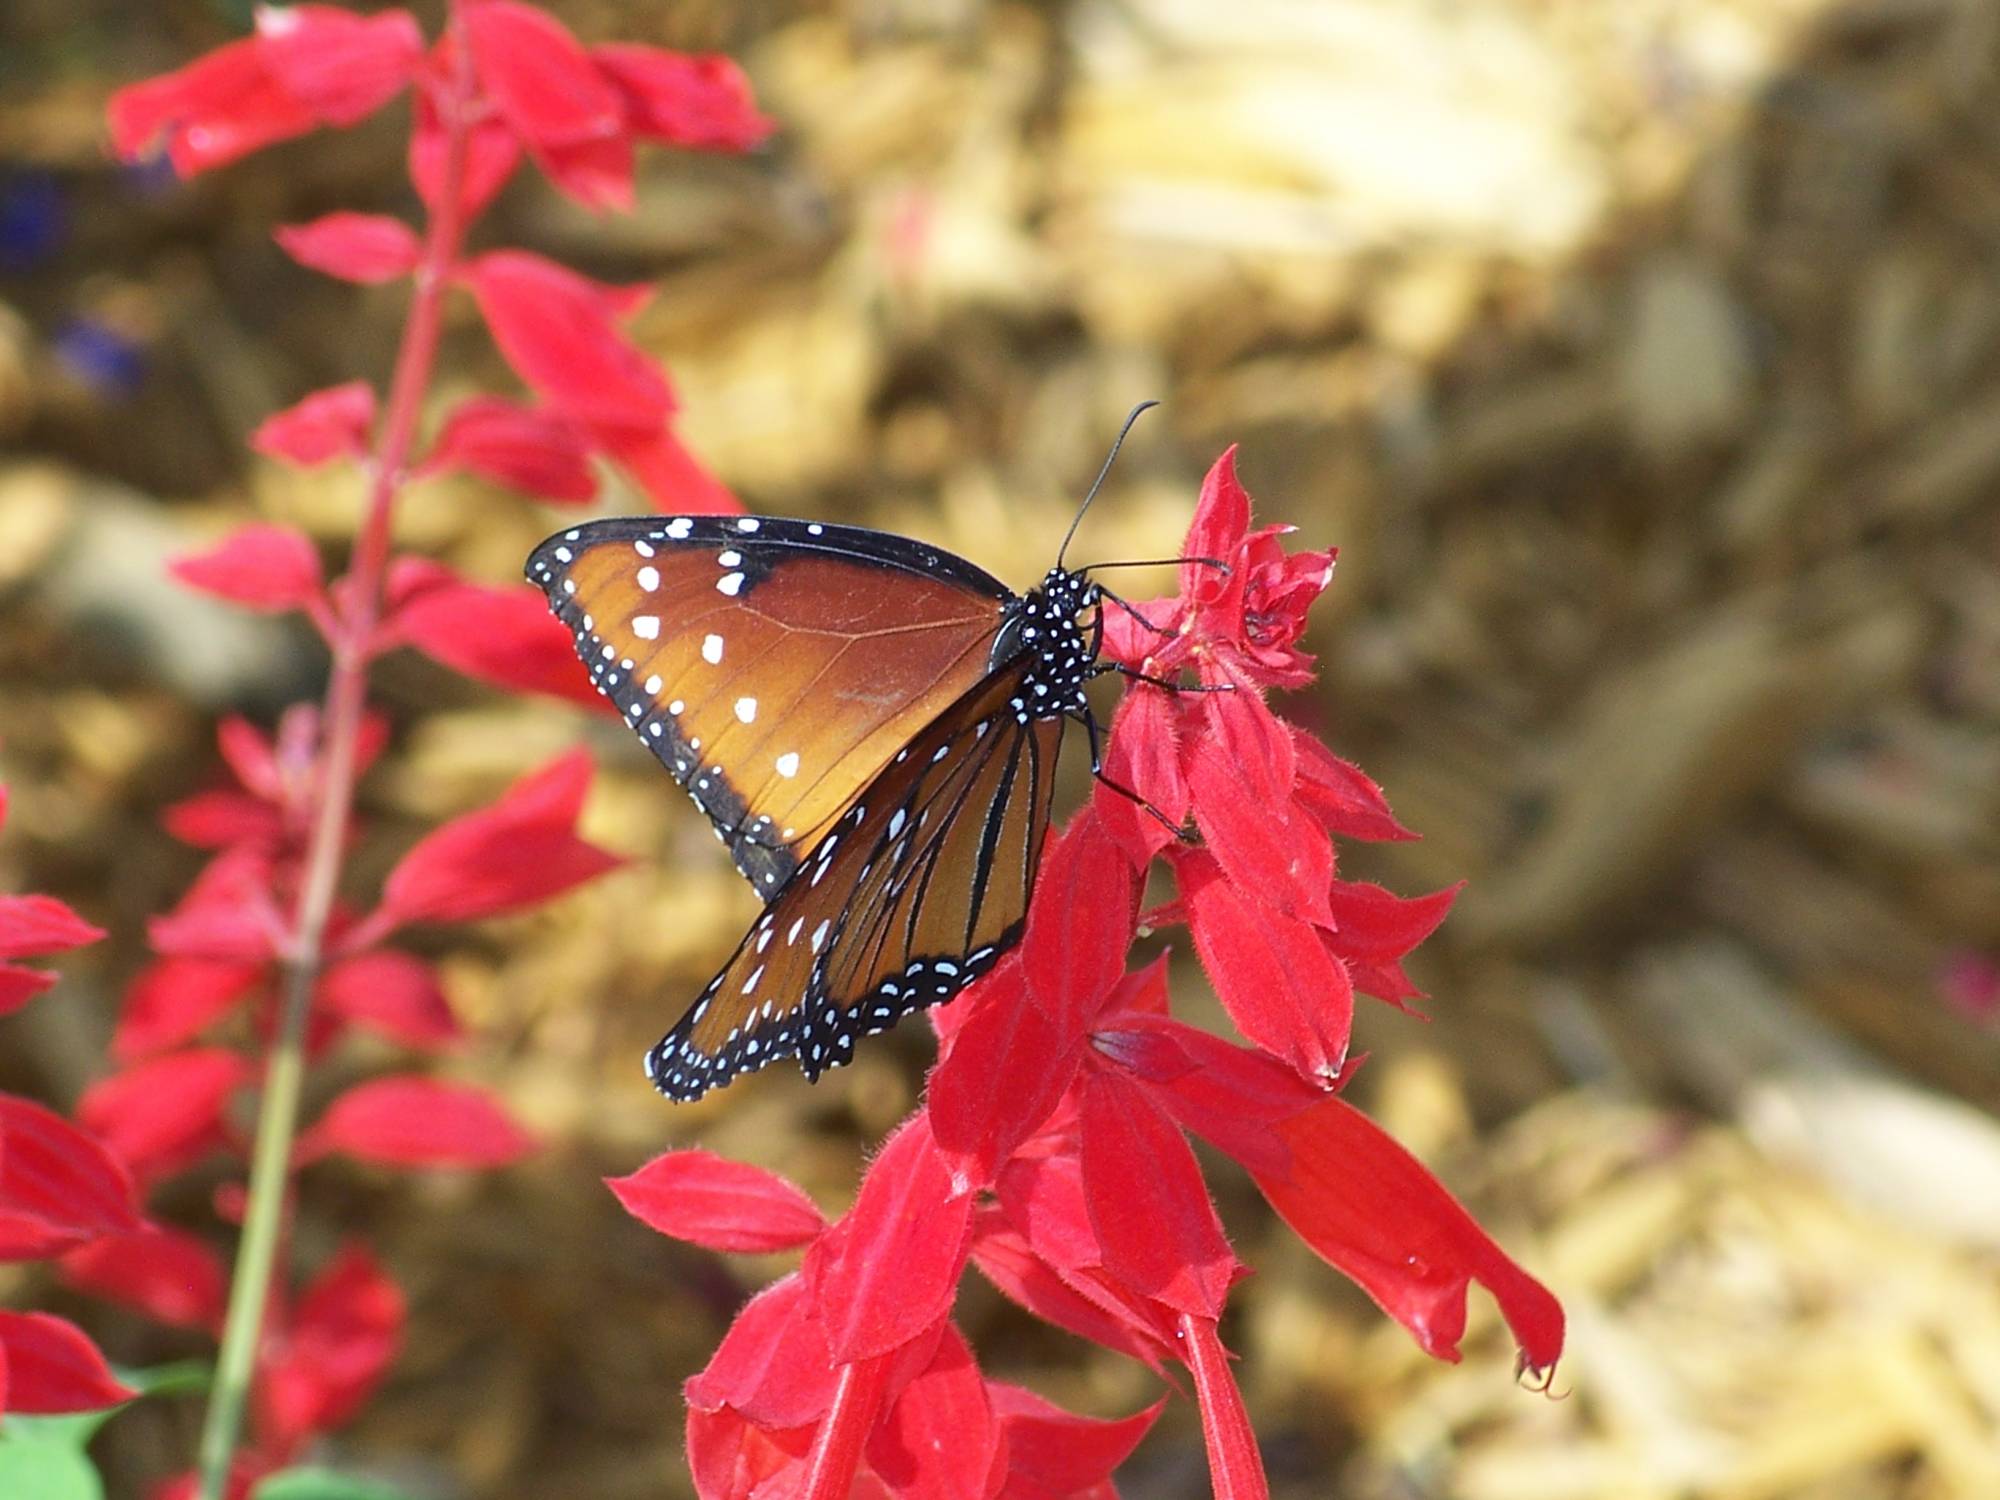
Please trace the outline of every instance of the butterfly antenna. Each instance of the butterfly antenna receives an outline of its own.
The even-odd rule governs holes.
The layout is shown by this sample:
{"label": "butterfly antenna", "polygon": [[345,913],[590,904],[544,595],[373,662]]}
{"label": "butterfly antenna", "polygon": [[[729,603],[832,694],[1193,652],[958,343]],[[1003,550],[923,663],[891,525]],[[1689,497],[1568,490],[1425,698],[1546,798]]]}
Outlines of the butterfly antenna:
{"label": "butterfly antenna", "polygon": [[1141,414],[1150,408],[1161,404],[1156,400],[1147,400],[1136,405],[1128,415],[1097,476],[1074,518],[1059,550],[1056,567],[1061,568],[1067,548],[1085,513],[1107,477],[1125,439]]}

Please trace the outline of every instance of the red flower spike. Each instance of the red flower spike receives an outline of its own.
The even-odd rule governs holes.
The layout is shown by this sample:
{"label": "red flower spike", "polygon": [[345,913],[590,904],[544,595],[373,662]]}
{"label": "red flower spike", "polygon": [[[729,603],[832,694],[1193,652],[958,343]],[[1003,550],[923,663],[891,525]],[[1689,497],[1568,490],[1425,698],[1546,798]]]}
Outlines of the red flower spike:
{"label": "red flower spike", "polygon": [[73,1324],[51,1315],[0,1310],[0,1389],[6,1411],[26,1415],[53,1415],[97,1410],[132,1399],[139,1393],[119,1383],[90,1339]]}
{"label": "red flower spike", "polygon": [[869,1168],[852,1211],[809,1249],[802,1271],[835,1363],[847,1364],[892,1351],[941,1321],[949,1310],[968,1251],[971,1196],[957,1192],[921,1112],[893,1133]]}
{"label": "red flower spike", "polygon": [[1190,852],[1177,862],[1190,928],[1203,966],[1230,1016],[1245,1038],[1285,1060],[1303,1077],[1326,1079],[1337,1074],[1347,1054],[1353,1011],[1352,985],[1347,970],[1328,953],[1317,930],[1259,903],[1221,875],[1208,857]]}
{"label": "red flower spike", "polygon": [[221,1047],[196,1047],[137,1063],[86,1088],[77,1105],[78,1121],[102,1139],[107,1149],[142,1180],[154,1179],[194,1162],[221,1141],[229,1099],[251,1076],[250,1064],[238,1053]]}
{"label": "red flower spike", "polygon": [[1260,790],[1244,762],[1238,762],[1215,737],[1195,741],[1188,770],[1194,813],[1208,851],[1236,886],[1287,915],[1321,926],[1332,926],[1325,893],[1333,874],[1334,858],[1330,838],[1316,822],[1298,810],[1288,795],[1271,796]]}
{"label": "red flower spike", "polygon": [[937,1146],[960,1192],[990,1186],[1003,1163],[1040,1127],[1068,1087],[1078,1065],[1079,1049],[1037,1006],[1028,1003],[1020,963],[1003,964],[973,989],[965,1017],[928,1081],[926,1110]]}
{"label": "red flower spike", "polygon": [[141,1233],[106,1235],[65,1255],[59,1264],[64,1281],[76,1289],[123,1305],[161,1323],[219,1333],[227,1299],[227,1276],[222,1260],[206,1242],[175,1228],[150,1227]]}
{"label": "red flower spike", "polygon": [[322,579],[319,555],[307,536],[293,528],[255,522],[238,529],[217,546],[205,552],[185,555],[170,563],[170,572],[190,587],[253,610],[274,611],[307,607],[321,599]]}
{"label": "red flower spike", "polygon": [[378,949],[341,960],[328,968],[319,981],[314,1000],[321,1013],[367,1028],[409,1047],[431,1051],[461,1042],[465,1035],[431,966],[414,956],[390,949]]}
{"label": "red flower spike", "polygon": [[478,257],[464,270],[465,277],[503,355],[521,378],[553,407],[579,423],[650,432],[657,430],[675,408],[674,396],[658,368],[618,333],[602,289],[582,276],[540,256],[521,251],[497,251]]}
{"label": "red flower spike", "polygon": [[169,956],[154,960],[134,978],[128,989],[110,1048],[114,1058],[127,1063],[187,1042],[235,1007],[249,994],[267,972],[264,965],[206,958]]}
{"label": "red flower spike", "polygon": [[275,1450],[288,1453],[311,1437],[342,1425],[363,1405],[382,1380],[400,1345],[406,1309],[401,1291],[364,1247],[350,1244],[309,1284],[285,1327],[276,1331],[262,1364],[257,1392],[262,1437]]}
{"label": "red flower spike", "polygon": [[184,178],[227,164],[271,144],[306,133],[318,123],[310,108],[281,84],[268,68],[258,41],[248,38],[219,48],[176,71],[114,92],[106,108],[113,149],[128,162],[147,155],[162,142],[175,171]]}
{"label": "red flower spike", "polygon": [[50,954],[88,944],[104,937],[104,931],[84,921],[62,901],[41,895],[0,896],[0,961]]}
{"label": "red flower spike", "polygon": [[764,1254],[808,1244],[827,1227],[817,1208],[804,1192],[780,1176],[697,1149],[660,1155],[631,1175],[605,1181],[629,1213],[660,1233],[720,1251]]}
{"label": "red flower spike", "polygon": [[1253,1429],[1213,1320],[1185,1314],[1181,1320],[1184,1355],[1195,1380],[1215,1500],[1268,1500],[1269,1489]]}
{"label": "red flower spike", "polygon": [[264,63],[283,88],[302,101],[324,123],[345,128],[358,123],[397,96],[413,79],[423,56],[423,38],[415,19],[406,11],[391,9],[364,16],[326,4],[259,7],[257,14],[257,44]]}
{"label": "red flower spike", "polygon": [[48,1258],[105,1234],[133,1232],[141,1226],[134,1185],[124,1166],[107,1153],[98,1142],[55,1113],[27,1099],[0,1093],[0,1263]]}
{"label": "red flower spike", "polygon": [[1022,964],[1030,996],[1064,1036],[1081,1035],[1090,1013],[1120,977],[1136,923],[1138,883],[1134,870],[1088,807],[1046,849],[1034,888],[1022,950]]}
{"label": "red flower spike", "polygon": [[1408,1327],[1429,1355],[1456,1362],[1465,1325],[1467,1284],[1476,1279],[1493,1293],[1520,1346],[1522,1367],[1542,1372],[1552,1368],[1562,1349],[1564,1324],[1561,1307],[1549,1292],[1508,1259],[1428,1170],[1365,1116],[1338,1098],[1330,1097],[1278,1127],[1293,1157],[1286,1174],[1253,1173],[1260,1189],[1295,1232],[1323,1258],[1353,1279],[1391,1316]]}
{"label": "red flower spike", "polygon": [[421,259],[422,245],[414,231],[400,220],[388,216],[353,212],[334,212],[305,224],[281,226],[272,233],[276,243],[301,265],[347,281],[367,285],[381,284],[413,273]]}
{"label": "red flower spike", "polygon": [[[423,467],[427,473],[459,468],[553,503],[580,503],[593,499],[599,487],[582,434],[558,415],[495,397],[477,396],[464,399],[450,411]],[[536,603],[546,614],[546,607],[537,596]]]}
{"label": "red flower spike", "polygon": [[303,1165],[335,1152],[378,1165],[437,1168],[488,1168],[508,1165],[538,1148],[538,1142],[518,1125],[492,1095],[480,1089],[420,1076],[384,1077],[357,1085],[336,1098],[297,1144],[297,1158]]}
{"label": "red flower spike", "polygon": [[820,1325],[807,1316],[809,1306],[804,1280],[794,1273],[770,1284],[744,1305],[706,1367],[687,1382],[684,1394],[691,1411],[715,1413],[729,1408],[763,1429],[786,1430],[817,1421],[832,1405],[837,1377]]}
{"label": "red flower spike", "polygon": [[487,586],[464,581],[440,565],[410,558],[392,565],[389,586],[392,613],[382,626],[378,648],[404,644],[473,679],[599,707],[605,702],[579,664],[568,630],[551,614],[541,593],[530,585]]}
{"label": "red flower spike", "polygon": [[521,909],[547,900],[620,864],[620,859],[576,837],[573,829],[593,772],[587,753],[575,750],[515,783],[494,806],[452,820],[422,839],[395,867],[384,885],[382,912],[395,921],[466,921]]}
{"label": "red flower spike", "polygon": [[1079,1417],[1021,1387],[1001,1382],[988,1382],[988,1393],[1005,1437],[1007,1476],[999,1500],[1064,1500],[1110,1482],[1113,1471],[1128,1458],[1164,1409],[1165,1399],[1119,1421]]}
{"label": "red flower spike", "polygon": [[49,972],[0,962],[0,1016],[8,1015],[20,1009],[38,995],[54,985],[58,976]]}
{"label": "red flower spike", "polygon": [[755,109],[748,81],[734,61],[724,56],[683,54],[643,45],[614,44],[591,48],[591,56],[608,82],[622,94],[627,126],[637,136],[687,148],[743,152],[763,141],[776,125]]}
{"label": "red flower spike", "polygon": [[959,1331],[947,1324],[927,1367],[904,1386],[885,1416],[868,1436],[864,1451],[870,1468],[899,1500],[971,1500],[988,1492],[988,1482],[1001,1455],[1002,1433],[974,1356]]}
{"label": "red flower spike", "polygon": [[1146,1095],[1121,1077],[1093,1069],[1083,1077],[1081,1107],[1083,1184],[1092,1226],[1103,1249],[1105,1271],[1135,1291],[1181,1311],[1215,1319],[1226,1304],[1228,1289],[1242,1269],[1230,1249],[1192,1152],[1179,1130]]}
{"label": "red flower spike", "polygon": [[[313,467],[337,458],[365,457],[376,416],[376,397],[373,387],[361,379],[313,393],[292,406],[265,419],[251,436],[250,447],[261,454],[302,467]],[[317,586],[317,554],[313,554],[313,567]]]}

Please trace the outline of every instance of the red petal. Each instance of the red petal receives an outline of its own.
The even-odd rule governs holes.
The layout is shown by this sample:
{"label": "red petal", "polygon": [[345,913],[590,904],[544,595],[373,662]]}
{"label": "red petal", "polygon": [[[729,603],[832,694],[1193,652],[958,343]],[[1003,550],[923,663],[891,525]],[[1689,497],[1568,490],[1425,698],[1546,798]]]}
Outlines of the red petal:
{"label": "red petal", "polygon": [[1186,900],[1189,923],[1202,964],[1232,1020],[1247,1039],[1283,1058],[1304,1077],[1332,1078],[1346,1058],[1352,1022],[1353,994],[1347,970],[1327,953],[1317,929],[1251,899],[1216,873],[1214,861],[1192,853],[1175,862]]}
{"label": "red petal", "polygon": [[88,1087],[78,1102],[77,1116],[136,1176],[147,1178],[178,1169],[205,1154],[220,1138],[230,1096],[251,1077],[251,1066],[240,1054],[221,1047],[187,1049],[133,1065]]}
{"label": "red petal", "polygon": [[623,338],[614,325],[601,287],[543,257],[520,251],[498,251],[478,257],[467,270],[467,280],[502,353],[523,380],[559,411],[580,422],[649,432],[656,431],[676,406],[669,387],[658,366]]}
{"label": "red petal", "polygon": [[128,987],[112,1043],[112,1055],[124,1063],[186,1042],[235,1007],[265,974],[265,965],[195,957],[162,957],[143,968]]}
{"label": "red petal", "polygon": [[405,1315],[404,1295],[364,1248],[350,1244],[308,1285],[286,1329],[272,1341],[262,1361],[257,1395],[265,1441],[282,1452],[345,1423],[376,1389],[398,1352]]}
{"label": "red petal", "polygon": [[0,1017],[17,1011],[56,982],[57,976],[50,972],[0,962]]}
{"label": "red petal", "polygon": [[1563,1313],[1553,1296],[1506,1257],[1431,1173],[1369,1120],[1337,1097],[1330,1097],[1278,1127],[1294,1158],[1288,1174],[1254,1173],[1259,1187],[1284,1219],[1312,1249],[1355,1280],[1388,1313],[1409,1328],[1427,1353],[1455,1362],[1465,1323],[1467,1282],[1477,1279],[1494,1294],[1520,1345],[1524,1367],[1540,1371],[1552,1367],[1563,1346]]}
{"label": "red petal", "polygon": [[764,1428],[783,1429],[817,1421],[831,1406],[837,1377],[819,1325],[810,1318],[805,1284],[799,1275],[788,1275],[762,1290],[742,1308],[706,1367],[687,1382],[684,1394],[689,1408],[712,1413],[730,1407]]}
{"label": "red petal", "polygon": [[1215,1500],[1268,1500],[1269,1490],[1255,1436],[1239,1390],[1230,1371],[1227,1352],[1220,1343],[1213,1320],[1190,1315],[1181,1320],[1185,1356],[1195,1379]]}
{"label": "red petal", "polygon": [[240,844],[275,845],[286,828],[280,811],[267,802],[234,790],[217,790],[198,794],[169,805],[162,814],[162,826],[175,838],[194,847],[217,850]]}
{"label": "red petal", "polygon": [[218,747],[223,758],[244,788],[262,800],[275,803],[283,799],[284,782],[271,741],[248,720],[236,715],[227,715],[219,721],[217,729]]}
{"label": "red petal", "polygon": [[941,1321],[948,1311],[967,1255],[971,1196],[955,1191],[949,1173],[934,1144],[925,1116],[919,1113],[893,1134],[869,1168],[851,1213],[819,1239],[807,1253],[804,1274],[835,1363],[847,1364],[888,1352]]}
{"label": "red petal", "polygon": [[337,962],[321,976],[315,999],[322,1011],[376,1031],[411,1048],[434,1049],[460,1041],[465,1036],[431,966],[410,954],[380,948]]}
{"label": "red petal", "polygon": [[568,144],[529,144],[532,157],[557,190],[588,208],[631,211],[635,205],[635,152],[631,138],[623,134]]}
{"label": "red petal", "polygon": [[615,44],[593,48],[590,54],[608,80],[622,94],[629,128],[638,135],[685,147],[731,151],[746,150],[768,137],[776,123],[756,112],[748,81],[734,61],[724,56],[679,53],[641,45]]}
{"label": "red petal", "polygon": [[1297,798],[1334,835],[1367,840],[1409,840],[1419,837],[1396,821],[1379,786],[1354,765],[1334,755],[1309,734],[1294,725],[1287,725],[1295,746],[1298,767]]}
{"label": "red petal", "polygon": [[514,0],[485,0],[465,10],[460,20],[483,88],[503,118],[530,145],[574,143],[617,135],[623,127],[621,101],[570,31],[546,12]]}
{"label": "red petal", "polygon": [[256,45],[265,64],[287,91],[307,105],[323,123],[350,127],[392,100],[414,78],[423,55],[423,37],[410,13],[392,8],[364,17],[334,6],[303,4],[258,9]]}
{"label": "red petal", "polygon": [[659,510],[679,515],[740,513],[743,503],[702,465],[668,427],[661,425],[646,429],[599,426],[592,431],[595,444],[625,470]]}
{"label": "red petal", "polygon": [[70,907],[55,898],[39,895],[0,896],[0,961],[49,954],[88,944],[105,936],[104,931],[82,920]]}
{"label": "red petal", "polygon": [[133,1231],[140,1227],[133,1183],[124,1168],[93,1139],[51,1111],[26,1099],[0,1093],[0,1262],[46,1258],[103,1234]]}
{"label": "red petal", "polygon": [[[1251,501],[1235,475],[1236,446],[1232,445],[1218,458],[1204,479],[1194,516],[1183,545],[1183,555],[1190,558],[1203,557],[1234,565],[1238,560],[1237,551],[1248,533]],[[1189,562],[1181,565],[1181,597],[1206,608],[1230,598],[1240,599],[1245,581],[1240,566],[1227,575],[1212,567]]]}
{"label": "red petal", "polygon": [[1288,797],[1272,798],[1261,793],[1232,754],[1214,739],[1203,739],[1194,745],[1188,774],[1195,815],[1209,852],[1229,878],[1243,892],[1288,915],[1323,926],[1331,926],[1325,893],[1335,867],[1329,835]]}
{"label": "red petal", "polygon": [[[1103,765],[1103,778],[1141,796],[1177,827],[1184,820],[1191,800],[1181,765],[1174,703],[1164,691],[1136,684],[1120,705]],[[1093,805],[1099,819],[1125,849],[1135,865],[1143,866],[1162,848],[1176,841],[1174,831],[1160,818],[1100,781],[1094,790]]]}
{"label": "red petal", "polygon": [[1028,1003],[1020,964],[1009,963],[994,971],[972,992],[972,1013],[957,1029],[949,1048],[929,1078],[926,1108],[938,1148],[962,1190],[989,1187],[1001,1165],[1043,1124],[1075,1074],[1079,1052],[1074,1041],[1061,1035],[1040,1008]]}
{"label": "red petal", "polygon": [[137,1392],[119,1383],[90,1339],[73,1324],[51,1315],[0,1310],[0,1373],[4,1373],[6,1411],[26,1415],[51,1415],[97,1410],[135,1398]]}
{"label": "red petal", "polygon": [[595,497],[598,482],[579,431],[557,415],[495,397],[475,395],[459,403],[448,416],[424,464],[427,470],[460,468],[549,501],[577,504]]}
{"label": "red petal", "polygon": [[596,706],[603,701],[579,662],[569,630],[551,613],[540,590],[528,585],[490,587],[453,578],[438,569],[443,578],[415,592],[384,625],[384,642],[399,641],[476,680]]}
{"label": "red petal", "polygon": [[538,1148],[538,1142],[520,1127],[492,1095],[476,1087],[452,1084],[421,1075],[379,1078],[351,1088],[334,1100],[298,1143],[298,1157],[305,1162],[336,1152],[376,1164],[417,1167],[484,1168],[508,1165]]}
{"label": "red petal", "polygon": [[217,49],[174,72],[117,91],[106,106],[113,146],[119,156],[131,161],[146,155],[163,140],[176,171],[184,178],[230,162],[275,142],[305,133],[317,123],[310,109],[273,77],[256,39],[245,39]]}
{"label": "red petal", "polygon": [[1043,1321],[1159,1370],[1174,1352],[1169,1343],[1147,1326],[1129,1316],[1112,1298],[1090,1295],[1034,1253],[1025,1237],[1003,1226],[996,1216],[983,1214],[971,1257],[979,1270],[1004,1296]]}
{"label": "red petal", "polygon": [[587,754],[578,749],[519,781],[494,806],[451,820],[420,841],[393,869],[383,889],[383,910],[398,921],[464,921],[516,910],[543,902],[620,864],[616,857],[576,837],[572,829],[593,770]]}
{"label": "red petal", "polygon": [[947,1324],[929,1365],[905,1386],[892,1407],[867,1438],[866,1453],[869,1466],[899,1500],[974,1500],[984,1494],[1003,1439],[981,1373],[961,1333]]}
{"label": "red petal", "polygon": [[281,226],[273,232],[275,241],[295,260],[307,267],[354,283],[376,285],[410,274],[421,261],[422,247],[416,233],[400,220],[388,216],[337,211],[305,224]]}
{"label": "red petal", "polygon": [[685,1426],[685,1444],[690,1475],[700,1500],[748,1500],[760,1496],[793,1496],[804,1481],[804,1459],[811,1446],[815,1430],[805,1427],[773,1434],[756,1427],[728,1407],[710,1412],[690,1405]]}
{"label": "red petal", "polygon": [[189,586],[254,610],[272,611],[304,607],[320,598],[322,578],[318,552],[304,534],[285,526],[257,523],[240,528],[210,551],[180,556],[170,564],[170,571]]}
{"label": "red petal", "polygon": [[822,1232],[826,1223],[806,1193],[777,1175],[700,1150],[685,1150],[659,1156],[633,1174],[605,1180],[629,1213],[660,1233],[725,1252],[764,1253],[793,1248],[810,1242]]}
{"label": "red petal", "polygon": [[[503,120],[489,115],[473,125],[467,138],[463,170],[458,185],[460,223],[469,222],[480,214],[509,179],[521,159],[521,141]],[[449,141],[429,85],[418,89],[408,159],[408,170],[422,202],[435,214],[444,201],[444,177],[449,157]],[[452,66],[450,38],[440,41],[435,53],[437,71],[447,75]]]}
{"label": "red petal", "polygon": [[1165,1399],[1125,1419],[1099,1420],[1077,1416],[1019,1386],[990,1381],[987,1388],[1006,1438],[1007,1482],[1000,1500],[1061,1500],[1106,1482],[1147,1433],[1165,1406]]}
{"label": "red petal", "polygon": [[1419,898],[1401,898],[1379,886],[1367,883],[1334,882],[1328,895],[1335,928],[1327,943],[1340,956],[1367,963],[1394,962],[1416,947],[1442,923],[1464,883]]}
{"label": "red petal", "polygon": [[[264,420],[249,441],[255,451],[305,468],[343,457],[365,456],[376,413],[376,397],[371,385],[359,380],[312,393],[291,407]],[[311,559],[316,583],[319,564],[316,552]],[[282,531],[277,526],[251,530]]]}
{"label": "red petal", "polygon": [[1138,884],[1131,864],[1087,807],[1046,850],[1035,886],[1021,953],[1029,994],[1055,1024],[1058,1036],[1077,1037],[1124,971],[1125,958],[1136,928]]}
{"label": "red petal", "polygon": [[72,1287],[133,1309],[158,1322],[219,1333],[225,1308],[228,1282],[222,1259],[206,1242],[178,1229],[153,1227],[139,1233],[107,1235],[65,1255],[60,1263],[63,1277]]}
{"label": "red petal", "polygon": [[1207,1032],[1169,1018],[1129,1013],[1111,1018],[1093,1040],[1098,1051],[1147,1086],[1152,1097],[1178,1122],[1252,1170],[1283,1171],[1289,1164],[1288,1152],[1273,1126],[1317,1102],[1324,1095],[1275,1058],[1259,1050],[1237,1047]]}
{"label": "red petal", "polygon": [[1207,694],[1202,699],[1200,712],[1207,735],[1234,766],[1258,802],[1269,807],[1287,801],[1297,780],[1297,760],[1292,735],[1252,686],[1239,685],[1236,691]]}
{"label": "red petal", "polygon": [[164,954],[260,963],[274,956],[283,922],[270,891],[271,870],[268,858],[254,847],[239,845],[223,851],[207,864],[172,912],[149,920],[148,937],[155,950]]}
{"label": "red petal", "polygon": [[1182,1133],[1139,1089],[1116,1075],[1094,1069],[1084,1076],[1081,1108],[1083,1183],[1092,1226],[1103,1249],[1105,1270],[1136,1291],[1181,1311],[1219,1317],[1239,1269],[1211,1202],[1197,1162]]}

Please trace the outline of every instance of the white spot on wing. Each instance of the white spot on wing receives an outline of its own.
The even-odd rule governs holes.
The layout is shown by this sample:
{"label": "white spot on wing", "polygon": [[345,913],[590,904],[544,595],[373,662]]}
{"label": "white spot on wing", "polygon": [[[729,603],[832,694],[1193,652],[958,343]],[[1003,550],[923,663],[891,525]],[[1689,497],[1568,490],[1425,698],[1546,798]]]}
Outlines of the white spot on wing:
{"label": "white spot on wing", "polygon": [[800,763],[800,756],[796,751],[785,753],[777,758],[776,767],[780,775],[788,779],[796,776]]}
{"label": "white spot on wing", "polygon": [[656,641],[660,632],[660,618],[654,615],[641,615],[633,618],[631,624],[634,634],[643,639]]}
{"label": "white spot on wing", "polygon": [[669,522],[665,529],[666,537],[676,541],[684,540],[691,534],[692,522],[687,517],[679,517]]}
{"label": "white spot on wing", "polygon": [[635,540],[633,544],[635,552],[641,557],[650,558],[655,555],[655,549],[643,540]]}
{"label": "white spot on wing", "polygon": [[741,722],[747,725],[754,722],[757,710],[757,698],[750,696],[737,699],[734,706],[735,714]]}
{"label": "white spot on wing", "polygon": [[745,574],[739,571],[726,574],[715,583],[717,591],[727,596],[735,596],[740,591],[745,580]]}
{"label": "white spot on wing", "polygon": [[705,636],[701,650],[702,657],[712,665],[721,663],[723,651],[723,638],[720,634],[710,633]]}
{"label": "white spot on wing", "polygon": [[655,674],[648,677],[643,685],[644,691],[650,695],[659,693],[663,685],[663,680],[660,675]]}
{"label": "white spot on wing", "polygon": [[639,585],[644,591],[651,592],[658,589],[660,582],[660,575],[658,570],[650,564],[639,569],[637,579]]}
{"label": "white spot on wing", "polygon": [[727,549],[718,554],[717,563],[724,568],[734,568],[740,565],[742,561],[742,555],[734,549]]}
{"label": "white spot on wing", "polygon": [[760,523],[758,519],[753,517],[743,517],[737,521],[737,530],[746,533],[754,533],[759,529]]}

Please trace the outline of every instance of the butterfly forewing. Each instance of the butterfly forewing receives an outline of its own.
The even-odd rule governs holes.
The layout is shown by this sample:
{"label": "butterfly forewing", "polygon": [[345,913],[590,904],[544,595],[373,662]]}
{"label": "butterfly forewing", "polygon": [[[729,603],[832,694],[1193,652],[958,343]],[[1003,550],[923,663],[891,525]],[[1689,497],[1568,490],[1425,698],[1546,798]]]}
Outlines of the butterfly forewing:
{"label": "butterfly forewing", "polygon": [[578,652],[631,727],[693,796],[760,895],[769,901],[911,737],[985,676],[1007,588],[963,559],[913,541],[857,528],[755,517],[616,518],[551,536],[529,559],[527,572],[575,635]]}
{"label": "butterfly forewing", "polygon": [[776,1058],[795,1055],[809,1078],[848,1059],[856,1037],[885,1029],[906,1013],[950,999],[991,965],[1019,936],[1046,826],[1063,720],[1022,711],[1022,686],[1029,667],[1018,660],[981,680],[903,748],[804,861],[696,1004],[647,1058],[648,1073],[670,1097],[691,1098]]}

